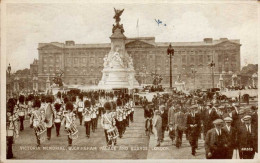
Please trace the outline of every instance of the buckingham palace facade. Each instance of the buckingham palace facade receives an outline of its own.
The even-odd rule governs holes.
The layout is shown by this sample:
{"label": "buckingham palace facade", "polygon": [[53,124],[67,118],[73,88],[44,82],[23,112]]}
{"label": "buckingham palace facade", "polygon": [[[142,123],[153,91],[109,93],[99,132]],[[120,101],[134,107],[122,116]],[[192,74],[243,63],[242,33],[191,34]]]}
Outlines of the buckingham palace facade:
{"label": "buckingham palace facade", "polygon": [[[214,87],[218,87],[218,83],[221,73],[226,82],[230,82],[230,77],[231,75],[240,71],[240,40],[232,40],[225,38],[221,38],[217,40],[213,40],[212,38],[206,38],[200,42],[171,42],[172,45],[175,51],[172,64],[173,84],[179,76],[181,76],[181,80],[185,82],[187,88],[208,88],[212,87],[212,73],[214,77]],[[38,82],[38,86],[40,90],[46,90],[46,82],[48,79],[52,82],[52,78],[61,71],[63,71],[63,82],[67,85],[97,85],[102,76],[103,64],[103,59],[105,55],[109,53],[111,47],[110,43],[92,44],[77,44],[73,41],[67,41],[64,43],[55,42],[47,43],[39,43],[38,48],[38,66],[37,70]],[[167,87],[169,84],[170,62],[167,53],[167,49],[170,43],[168,42],[155,42],[155,37],[140,37],[136,38],[126,38],[126,49],[129,55],[132,57],[137,81],[141,84],[150,84],[153,82],[151,73],[155,73],[160,75],[163,77],[162,84]],[[209,64],[213,61],[215,65],[213,72]],[[192,73],[192,69],[196,71],[196,73]]]}

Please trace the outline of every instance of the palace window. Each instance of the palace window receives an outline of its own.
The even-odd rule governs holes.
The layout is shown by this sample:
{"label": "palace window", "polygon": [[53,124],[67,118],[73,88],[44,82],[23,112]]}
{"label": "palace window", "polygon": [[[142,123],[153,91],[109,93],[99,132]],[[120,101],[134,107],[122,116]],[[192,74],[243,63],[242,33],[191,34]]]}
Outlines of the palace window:
{"label": "palace window", "polygon": [[207,55],[207,61],[210,62],[211,62],[212,58],[211,55]]}
{"label": "palace window", "polygon": [[186,64],[186,55],[182,56],[182,63],[185,64]]}
{"label": "palace window", "polygon": [[191,55],[190,58],[190,64],[194,64],[194,55]]}

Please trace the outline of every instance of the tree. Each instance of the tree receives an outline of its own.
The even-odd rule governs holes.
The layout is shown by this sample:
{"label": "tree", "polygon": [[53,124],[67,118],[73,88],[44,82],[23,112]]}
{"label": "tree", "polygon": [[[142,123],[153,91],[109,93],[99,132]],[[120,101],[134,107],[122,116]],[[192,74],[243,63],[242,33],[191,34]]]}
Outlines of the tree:
{"label": "tree", "polygon": [[252,76],[254,73],[258,73],[258,64],[248,64],[248,65],[243,67],[241,71],[240,71],[238,75],[241,77],[241,84],[244,85],[251,85],[252,83],[250,82],[252,78]]}
{"label": "tree", "polygon": [[250,78],[253,74],[258,72],[258,64],[249,64],[246,66],[244,66],[240,72],[241,75],[246,76],[250,76]]}

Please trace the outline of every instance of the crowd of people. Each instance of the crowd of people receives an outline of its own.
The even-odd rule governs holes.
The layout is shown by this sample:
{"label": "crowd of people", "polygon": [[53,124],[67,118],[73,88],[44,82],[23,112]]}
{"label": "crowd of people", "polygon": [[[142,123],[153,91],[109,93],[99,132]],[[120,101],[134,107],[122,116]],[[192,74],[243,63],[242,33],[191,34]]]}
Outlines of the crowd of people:
{"label": "crowd of people", "polygon": [[232,159],[234,150],[237,150],[241,159],[252,159],[258,151],[258,114],[257,112],[258,108],[257,104],[252,106],[247,104],[240,105],[237,103],[222,103],[216,99],[210,99],[202,100],[192,95],[186,95],[183,93],[175,93],[171,95],[167,94],[160,95],[160,94],[155,95],[151,103],[150,104],[146,98],[143,99],[144,115],[146,119],[146,124],[149,120],[153,119],[151,126],[145,125],[147,131],[150,126],[156,131],[157,138],[157,146],[160,146],[160,143],[164,141],[165,131],[168,130],[169,136],[172,140],[172,144],[179,148],[182,144],[182,137],[184,133],[189,142],[191,147],[191,154],[195,156],[198,145],[198,139],[203,137],[205,144],[205,153],[207,159]]}
{"label": "crowd of people", "polygon": [[[7,132],[7,158],[13,158],[12,145],[14,141],[24,129],[24,120],[29,118],[30,126],[35,134],[38,148],[40,146],[44,137],[47,136],[47,140],[51,141],[52,131],[55,125],[56,131],[56,136],[60,138],[60,129],[63,123],[68,134],[68,146],[72,146],[72,141],[77,138],[77,135],[83,133],[78,133],[78,130],[75,121],[78,120],[80,125],[85,127],[85,133],[88,140],[91,136],[91,130],[94,133],[98,125],[98,119],[101,118],[100,123],[104,130],[104,133],[108,147],[110,147],[117,144],[116,137],[122,138],[131,121],[133,123],[134,107],[132,98],[128,94],[107,92],[101,91],[91,91],[89,92],[80,92],[68,95],[58,92],[56,96],[50,95],[34,95],[32,94],[26,97],[24,95],[20,95],[18,99],[14,98],[10,98],[7,102],[6,126]],[[44,131],[48,131],[46,135],[44,133]]]}
{"label": "crowd of people", "polygon": [[[233,103],[223,103],[215,99],[199,98],[193,94],[187,94],[180,92],[172,92],[174,93],[156,94],[153,98],[151,103],[144,97],[141,101],[144,111],[144,117],[146,120],[144,126],[146,131],[150,129],[157,137],[157,147],[164,141],[166,130],[173,144],[179,149],[182,145],[182,140],[184,133],[191,146],[191,154],[195,156],[198,148],[198,140],[203,139],[205,143],[205,157],[208,159],[232,159],[234,150],[237,150],[241,159],[252,159],[258,151],[258,106],[254,105]],[[59,91],[57,95],[34,95],[32,94],[27,96],[21,95],[17,98],[10,98],[7,102],[7,123],[7,158],[13,158],[12,145],[14,141],[25,128],[24,123],[24,119],[30,119],[30,126],[35,134],[37,140],[36,145],[40,146],[42,142],[42,137],[47,136],[47,140],[51,141],[52,131],[55,125],[57,138],[61,136],[60,130],[63,123],[68,134],[68,146],[72,146],[72,141],[77,138],[78,132],[77,127],[84,126],[87,140],[91,138],[91,130],[95,133],[99,121],[104,131],[105,138],[108,148],[117,144],[117,137],[122,138],[129,124],[133,121],[135,102],[130,94],[99,91],[91,91],[89,92],[78,92],[70,94],[61,94]],[[80,126],[76,126],[76,121],[78,121]],[[48,131],[46,135],[44,131]]]}

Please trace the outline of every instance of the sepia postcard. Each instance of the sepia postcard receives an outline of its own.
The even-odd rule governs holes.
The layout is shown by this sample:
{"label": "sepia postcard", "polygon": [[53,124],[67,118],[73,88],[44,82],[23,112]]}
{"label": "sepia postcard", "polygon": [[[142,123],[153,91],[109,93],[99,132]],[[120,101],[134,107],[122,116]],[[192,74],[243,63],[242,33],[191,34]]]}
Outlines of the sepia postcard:
{"label": "sepia postcard", "polygon": [[213,1],[207,0],[182,1],[174,0],[135,0],[131,1],[107,0],[74,0],[1,0],[0,36],[1,56],[1,119],[1,162],[28,162],[103,161],[185,162],[208,162],[212,161],[259,162],[258,145],[258,62],[260,30],[260,10],[259,1],[249,0],[230,1],[226,0]]}

